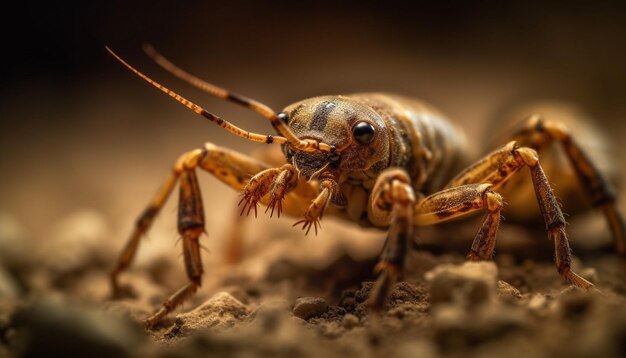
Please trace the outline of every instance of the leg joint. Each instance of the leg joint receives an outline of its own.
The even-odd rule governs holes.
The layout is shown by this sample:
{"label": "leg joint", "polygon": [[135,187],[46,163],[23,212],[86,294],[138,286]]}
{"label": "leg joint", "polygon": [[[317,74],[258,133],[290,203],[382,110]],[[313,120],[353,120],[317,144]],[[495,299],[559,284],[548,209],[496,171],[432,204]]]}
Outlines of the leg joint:
{"label": "leg joint", "polygon": [[175,172],[179,173],[185,170],[191,170],[195,169],[198,165],[208,153],[208,149],[206,147],[201,149],[197,149],[187,152],[180,156],[176,162],[174,169]]}
{"label": "leg joint", "polygon": [[494,191],[488,190],[485,194],[484,200],[484,204],[487,209],[491,212],[499,211],[503,208],[504,204],[502,196]]}
{"label": "leg joint", "polygon": [[178,220],[178,230],[181,234],[187,231],[193,230],[196,229],[204,230],[204,221],[189,217],[184,217]]}
{"label": "leg joint", "polygon": [[537,151],[533,149],[528,147],[520,147],[513,150],[513,155],[520,160],[524,164],[530,167],[536,166],[538,162],[538,156]]}

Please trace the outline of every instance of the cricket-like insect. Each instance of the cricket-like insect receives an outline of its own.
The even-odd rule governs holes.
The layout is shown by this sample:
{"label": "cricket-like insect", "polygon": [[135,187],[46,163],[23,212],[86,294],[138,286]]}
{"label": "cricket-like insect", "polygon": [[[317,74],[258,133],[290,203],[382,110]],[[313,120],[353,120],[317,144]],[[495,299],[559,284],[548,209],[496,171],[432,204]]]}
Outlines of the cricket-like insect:
{"label": "cricket-like insect", "polygon": [[245,155],[208,143],[202,148],[181,155],[165,183],[140,216],[111,276],[113,291],[119,291],[118,276],[133,260],[141,237],[149,227],[178,182],[180,187],[178,217],[178,230],[182,238],[185,266],[189,282],[163,302],[162,307],[145,321],[151,327],[200,288],[203,271],[200,254],[199,237],[205,231],[203,207],[196,174],[196,168],[203,169],[234,189],[243,192],[242,213],[249,214],[260,202],[273,212],[303,217],[298,222],[307,233],[313,228],[316,232],[323,214],[330,214],[368,226],[388,228],[388,236],[375,271],[380,275],[370,297],[371,308],[380,309],[394,284],[402,273],[409,242],[416,226],[430,225],[482,211],[487,213],[467,255],[468,260],[491,260],[494,251],[496,236],[504,204],[502,195],[498,191],[524,167],[529,169],[533,188],[550,240],[554,242],[555,261],[558,273],[571,284],[588,290],[594,285],[571,270],[571,255],[562,212],[536,154],[556,142],[561,146],[591,204],[604,213],[619,254],[626,254],[625,224],[615,205],[615,195],[608,182],[573,138],[564,123],[534,115],[521,122],[509,137],[514,140],[471,164],[465,154],[466,146],[462,133],[431,107],[421,102],[393,95],[376,93],[315,97],[292,104],[279,113],[259,102],[231,92],[190,75],[147,46],[147,54],[169,72],[216,97],[245,106],[267,118],[279,135],[264,135],[248,132],[213,114],[154,81],[131,66],[108,48],[112,55],[134,73],[188,108],[231,133],[257,142],[282,144],[287,163],[273,167]]}

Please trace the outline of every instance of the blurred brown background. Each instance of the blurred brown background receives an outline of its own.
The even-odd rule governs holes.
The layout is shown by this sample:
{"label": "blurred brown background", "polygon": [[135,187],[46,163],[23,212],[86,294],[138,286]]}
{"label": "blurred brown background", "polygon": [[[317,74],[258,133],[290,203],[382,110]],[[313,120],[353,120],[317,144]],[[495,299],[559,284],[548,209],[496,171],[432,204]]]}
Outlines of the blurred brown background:
{"label": "blurred brown background", "polygon": [[[215,100],[163,72],[140,51],[142,43],[149,42],[182,67],[203,78],[262,101],[277,109],[305,97],[361,91],[389,91],[426,99],[466,127],[471,138],[490,133],[485,121],[503,106],[523,98],[566,99],[584,106],[618,142],[625,133],[621,121],[626,115],[626,8],[619,2],[570,1],[556,5],[514,1],[486,2],[418,1],[407,4],[395,1],[342,3],[310,1],[218,2],[136,2],[110,1],[103,5],[82,4],[72,7],[20,4],[18,12],[4,13],[1,33],[3,46],[0,105],[0,211],[3,225],[14,225],[31,237],[45,238],[60,219],[87,208],[101,214],[112,241],[124,240],[134,219],[152,195],[179,154],[209,141],[247,152],[258,146],[224,133],[133,76],[105,52],[104,45],[111,46],[136,67],[213,112],[248,129],[271,134],[271,128],[261,117],[237,106]],[[210,233],[234,209],[236,194],[204,175],[204,193]],[[158,222],[175,237],[174,198]]]}

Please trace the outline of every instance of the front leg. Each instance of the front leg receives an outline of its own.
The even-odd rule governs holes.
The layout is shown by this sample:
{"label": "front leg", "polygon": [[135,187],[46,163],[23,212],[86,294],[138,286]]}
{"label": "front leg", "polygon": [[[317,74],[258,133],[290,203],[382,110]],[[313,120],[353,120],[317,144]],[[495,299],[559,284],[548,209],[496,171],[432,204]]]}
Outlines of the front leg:
{"label": "front leg", "polygon": [[240,200],[239,205],[243,204],[241,214],[242,216],[245,211],[247,216],[254,207],[255,217],[257,216],[257,206],[263,197],[270,193],[266,211],[271,208],[271,213],[271,217],[277,208],[277,215],[279,218],[282,210],[282,202],[287,193],[296,186],[298,178],[295,168],[290,164],[286,164],[278,168],[270,168],[262,171],[250,179],[243,190],[242,199]]}
{"label": "front leg", "polygon": [[[290,166],[272,169],[260,161],[239,153],[207,143],[204,148],[189,151],[180,157],[162,187],[144,210],[137,220],[135,227],[120,255],[111,275],[111,285],[114,295],[120,295],[118,276],[130,266],[138,250],[140,241],[171,194],[176,184],[180,185],[178,220],[178,231],[182,238],[184,263],[188,278],[188,282],[163,302],[157,312],[146,320],[147,326],[153,326],[192,295],[200,288],[203,271],[201,262],[199,238],[204,231],[204,214],[200,191],[195,170],[200,169],[208,172],[234,190],[243,190],[252,188],[256,184],[250,185],[254,178],[265,178],[268,171],[278,171],[274,185],[274,193],[280,193],[283,182],[285,192],[292,189],[293,178],[281,173],[289,172]],[[312,189],[304,186],[300,189],[295,188],[285,199],[288,203],[297,204],[303,200]],[[285,210],[291,215],[300,215],[303,211],[295,204]],[[265,205],[273,199],[266,196],[260,201]]]}
{"label": "front leg", "polygon": [[369,215],[372,222],[390,222],[390,229],[379,262],[374,269],[379,276],[370,296],[368,304],[374,311],[380,311],[393,286],[397,281],[403,270],[409,242],[413,234],[413,227],[414,205],[416,200],[414,191],[411,185],[410,179],[404,170],[395,168],[385,170],[378,178],[371,195],[369,210]]}
{"label": "front leg", "polygon": [[339,186],[334,177],[324,177],[320,179],[318,196],[310,202],[311,203],[307,210],[306,210],[302,219],[293,224],[293,226],[303,225],[302,229],[305,230],[305,235],[307,235],[313,226],[316,236],[318,232],[318,226],[321,228],[320,220],[322,219],[324,212],[331,202],[333,202],[342,205],[344,200],[339,191]]}

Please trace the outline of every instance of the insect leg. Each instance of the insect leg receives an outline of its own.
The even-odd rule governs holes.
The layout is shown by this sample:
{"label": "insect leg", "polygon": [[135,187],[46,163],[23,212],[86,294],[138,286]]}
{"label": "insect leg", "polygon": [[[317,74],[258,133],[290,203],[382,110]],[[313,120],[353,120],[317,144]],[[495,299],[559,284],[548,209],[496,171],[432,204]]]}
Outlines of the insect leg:
{"label": "insect leg", "polygon": [[[495,190],[506,182],[509,178],[525,166],[530,169],[533,184],[536,196],[548,233],[548,237],[555,243],[555,262],[560,275],[574,285],[587,289],[594,286],[571,270],[571,252],[565,230],[566,223],[559,204],[540,164],[535,150],[527,147],[518,147],[515,142],[511,142],[483,158],[454,178],[445,188],[452,188],[471,183],[484,183],[493,185],[492,190]],[[416,218],[417,224],[428,224],[436,222],[437,212],[426,214],[420,212]]]}
{"label": "insect leg", "polygon": [[504,205],[501,195],[493,191],[491,184],[468,184],[447,189],[431,195],[419,202],[416,207],[415,221],[416,225],[429,225],[459,217],[478,210],[486,209],[488,212],[473,242],[471,249],[466,256],[471,260],[488,260],[492,258],[495,246],[496,236],[500,221],[500,214]]}
{"label": "insect leg", "polygon": [[[148,229],[171,193],[177,181],[181,180],[181,198],[190,196],[194,198],[191,202],[196,204],[201,209],[202,203],[200,202],[199,191],[195,189],[195,168],[199,167],[207,171],[226,184],[237,190],[241,190],[253,175],[267,168],[265,164],[239,153],[207,143],[204,148],[190,151],[179,157],[172,171],[161,188],[139,217],[127,243],[121,253],[111,275],[111,282],[113,293],[118,295],[120,290],[118,282],[118,275],[129,267],[136,254],[141,237]],[[183,233],[183,240],[186,250],[190,250],[189,244],[193,242],[192,238],[186,239]],[[193,257],[191,250],[187,252]],[[186,189],[183,193],[183,183]],[[182,202],[179,207],[183,208]]]}
{"label": "insect leg", "polygon": [[199,237],[205,230],[205,226],[204,214],[201,195],[196,175],[195,168],[190,169],[185,169],[181,174],[179,180],[180,191],[178,217],[178,232],[182,236],[183,248],[183,254],[187,276],[189,280],[188,283],[164,301],[160,309],[146,320],[146,324],[150,327],[153,326],[172,310],[197,291],[201,284],[201,279],[203,272],[200,253]]}
{"label": "insect leg", "polygon": [[177,182],[182,171],[182,164],[186,162],[195,162],[200,150],[196,150],[183,154],[170,174],[163,185],[152,200],[136,220],[134,228],[118,259],[116,264],[110,275],[110,279],[113,296],[121,296],[121,290],[118,281],[119,274],[130,266],[136,254],[141,237],[145,234],[152,224],[155,218],[171,194],[172,191]]}
{"label": "insect leg", "polygon": [[385,171],[378,178],[373,190],[370,205],[370,216],[385,216],[391,220],[390,230],[378,263],[374,271],[380,274],[370,296],[368,304],[373,310],[380,311],[393,286],[403,271],[409,241],[413,234],[413,213],[415,200],[415,195],[408,176],[404,170],[393,168]]}
{"label": "insect leg", "polygon": [[318,232],[318,226],[321,227],[320,221],[323,216],[324,212],[329,205],[334,196],[338,191],[338,184],[332,180],[321,180],[319,186],[320,186],[318,195],[313,199],[304,214],[302,219],[294,223],[293,226],[297,226],[302,224],[302,228],[307,236],[311,228],[314,228],[316,236]]}
{"label": "insect leg", "polygon": [[[187,273],[190,281],[166,300],[156,314],[147,319],[147,324],[151,326],[157,323],[161,318],[174,309],[195,292],[200,285],[200,280],[202,272],[198,239],[204,229],[203,208],[195,171],[197,167],[205,170],[227,185],[238,191],[245,190],[255,177],[270,169],[267,165],[257,160],[245,155],[207,143],[204,148],[193,150],[182,155],[176,163],[170,176],[163,187],[140,217],[128,243],[122,253],[118,263],[111,275],[111,279],[114,291],[117,287],[117,278],[120,273],[129,266],[137,250],[140,237],[145,233],[171,193],[176,182],[180,181],[180,197],[178,227],[183,240],[183,251]],[[302,206],[310,199],[313,188],[302,184],[302,188],[295,187],[285,198],[287,206],[285,212],[290,215],[301,215],[303,211]],[[271,201],[271,195],[267,195],[259,201],[267,206]]]}
{"label": "insect leg", "polygon": [[574,139],[566,126],[558,122],[543,119],[538,116],[532,116],[528,121],[525,127],[516,135],[536,139],[529,144],[532,148],[538,148],[546,144],[540,142],[542,136],[533,136],[533,134],[543,134],[547,141],[556,141],[563,147],[573,169],[581,185],[593,207],[602,211],[606,219],[612,234],[617,251],[622,255],[626,255],[626,227],[623,218],[616,208],[616,195],[614,189]]}

